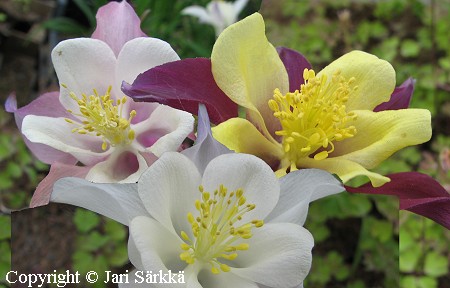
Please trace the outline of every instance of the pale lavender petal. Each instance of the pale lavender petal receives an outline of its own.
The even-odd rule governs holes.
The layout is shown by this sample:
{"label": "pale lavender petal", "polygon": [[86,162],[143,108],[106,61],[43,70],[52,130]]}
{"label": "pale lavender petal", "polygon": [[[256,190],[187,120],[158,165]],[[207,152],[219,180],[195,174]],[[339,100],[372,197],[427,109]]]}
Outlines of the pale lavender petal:
{"label": "pale lavender petal", "polygon": [[208,114],[204,105],[200,103],[199,108],[198,117],[197,138],[195,144],[191,147],[181,152],[183,154],[189,158],[196,165],[199,170],[202,175],[204,171],[211,160],[223,154],[232,153],[232,151],[227,148],[223,145],[214,139],[212,135]]}
{"label": "pale lavender petal", "polygon": [[147,36],[140,28],[140,20],[132,6],[125,1],[121,2],[111,2],[99,9],[96,16],[97,22],[97,27],[91,37],[106,42],[111,48],[116,56],[118,56],[120,51],[125,43],[135,38]]}

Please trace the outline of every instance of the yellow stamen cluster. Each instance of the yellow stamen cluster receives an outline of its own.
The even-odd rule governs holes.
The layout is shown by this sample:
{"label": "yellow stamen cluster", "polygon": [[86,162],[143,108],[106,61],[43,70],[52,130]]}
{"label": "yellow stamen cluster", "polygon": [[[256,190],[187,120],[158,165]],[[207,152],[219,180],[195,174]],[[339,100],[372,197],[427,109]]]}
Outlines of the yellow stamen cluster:
{"label": "yellow stamen cluster", "polygon": [[191,225],[192,233],[195,239],[190,239],[185,231],[181,231],[181,237],[185,242],[180,246],[183,251],[180,255],[180,259],[189,264],[193,264],[197,260],[211,265],[211,272],[217,275],[221,271],[226,272],[230,271],[230,267],[226,264],[219,261],[218,258],[222,258],[226,260],[233,260],[238,256],[237,251],[249,249],[249,244],[241,242],[238,244],[234,243],[241,239],[248,239],[252,237],[252,228],[263,226],[263,220],[256,220],[243,224],[237,224],[242,218],[244,214],[255,209],[256,205],[252,204],[246,204],[246,199],[244,196],[244,191],[241,189],[228,193],[227,188],[220,184],[219,189],[215,190],[213,194],[206,192],[202,186],[198,187],[201,194],[201,200],[196,200],[195,205],[196,210],[199,212],[199,216],[195,218],[192,213],[188,213],[187,220]]}
{"label": "yellow stamen cluster", "polygon": [[284,160],[290,162],[290,170],[296,170],[300,159],[314,154],[314,159],[319,160],[327,158],[334,149],[333,141],[340,141],[352,137],[356,134],[356,128],[352,125],[348,125],[358,117],[354,112],[347,112],[345,104],[348,100],[350,94],[358,88],[352,84],[356,81],[354,77],[347,80],[337,70],[333,75],[331,81],[327,81],[326,75],[317,78],[314,71],[305,69],[303,75],[305,83],[301,85],[300,90],[282,95],[279,89],[275,89],[273,99],[269,100],[268,104],[274,115],[281,122],[282,130],[274,132],[277,135],[282,136],[282,144],[285,156]]}
{"label": "yellow stamen cluster", "polygon": [[[136,111],[132,110],[129,114],[129,119],[121,118],[123,107],[127,100],[125,96],[114,103],[110,96],[111,85],[104,95],[99,95],[95,88],[92,95],[82,94],[81,100],[74,92],[70,92],[70,97],[78,104],[80,113],[76,113],[71,110],[67,111],[80,118],[85,119],[81,122],[66,118],[65,120],[69,123],[80,126],[72,129],[72,133],[85,134],[99,136],[103,138],[102,150],[106,150],[109,144],[111,146],[125,145],[129,144],[135,139],[135,132],[130,127],[131,120],[136,116]],[[68,87],[63,85],[64,89]]]}

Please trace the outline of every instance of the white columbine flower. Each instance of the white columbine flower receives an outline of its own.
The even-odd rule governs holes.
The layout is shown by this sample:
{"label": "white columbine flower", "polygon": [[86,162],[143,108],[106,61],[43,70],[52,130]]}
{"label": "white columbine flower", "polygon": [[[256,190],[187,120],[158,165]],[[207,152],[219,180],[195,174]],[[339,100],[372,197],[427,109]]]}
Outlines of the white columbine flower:
{"label": "white columbine flower", "polygon": [[[143,173],[137,184],[95,184],[79,178],[64,178],[55,183],[51,201],[71,204],[83,207],[112,218],[130,227],[129,258],[138,271],[161,271],[165,274],[183,272],[184,284],[171,286],[166,283],[154,283],[151,287],[192,287],[203,288],[240,287],[266,288],[271,287],[300,287],[310,268],[313,239],[310,233],[302,227],[306,217],[309,203],[316,199],[343,191],[342,184],[326,171],[311,169],[297,170],[278,180],[269,165],[253,155],[229,153],[215,145],[220,145],[212,139],[204,109],[199,115],[199,143],[187,150],[194,153],[167,152]],[[130,274],[130,283],[122,287],[147,287],[134,285],[135,271]]]}
{"label": "white columbine flower", "polygon": [[[255,156],[244,154],[224,154],[213,159],[206,167],[203,176],[193,162],[181,153],[167,152],[142,175],[138,184],[96,184],[77,178],[66,178],[56,182],[51,201],[78,205],[110,217],[130,227],[129,256],[133,265],[140,271],[183,272],[186,284],[177,287],[217,288],[222,287],[300,287],[310,268],[312,256],[313,239],[310,233],[301,226],[305,219],[309,202],[323,196],[343,191],[343,187],[329,173],[320,170],[308,169],[296,171],[278,180],[268,165]],[[151,287],[167,287],[168,283],[151,285]],[[133,271],[129,279],[135,280]],[[126,285],[122,287],[135,287],[135,285]]]}
{"label": "white columbine flower", "polygon": [[248,0],[238,0],[233,3],[219,0],[212,0],[205,8],[197,5],[189,6],[182,10],[182,14],[186,15],[190,15],[198,18],[200,22],[209,24],[213,26],[215,30],[217,36],[227,27],[232,24],[236,22],[240,13],[248,2]]}

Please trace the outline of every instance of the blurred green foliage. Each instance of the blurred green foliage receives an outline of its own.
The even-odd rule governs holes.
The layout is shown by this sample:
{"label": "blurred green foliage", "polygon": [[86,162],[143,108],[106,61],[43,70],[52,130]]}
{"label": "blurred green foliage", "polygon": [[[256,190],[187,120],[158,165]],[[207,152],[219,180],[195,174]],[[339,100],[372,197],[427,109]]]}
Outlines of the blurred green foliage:
{"label": "blurred green foliage", "polygon": [[78,232],[76,243],[76,251],[72,256],[72,263],[74,271],[78,271],[83,275],[92,270],[98,271],[99,279],[95,284],[91,285],[84,283],[82,284],[92,287],[105,287],[106,274],[100,272],[103,271],[113,271],[118,268],[122,267],[128,263],[127,244],[127,228],[121,224],[105,217],[102,217],[90,211],[80,208],[76,208],[73,220],[77,228]]}
{"label": "blurred green foliage", "polygon": [[[429,109],[434,115],[434,135],[430,144],[405,149],[395,154],[376,170],[383,174],[416,170],[428,173],[444,184],[450,183],[449,165],[450,161],[447,150],[450,146],[449,132],[442,123],[448,123],[450,116],[450,42],[448,38],[450,1],[393,0],[389,1],[333,1],[264,0],[266,7],[263,11],[266,20],[268,37],[272,43],[298,50],[306,56],[313,65],[318,70],[346,52],[356,49],[367,51],[389,61],[397,71],[398,85],[409,77],[417,79],[412,106]],[[346,287],[350,288],[379,287],[425,288],[442,287],[449,283],[449,254],[450,232],[431,221],[407,212],[397,213],[398,203],[394,197],[339,194],[316,202],[311,205],[306,226],[314,236],[316,244],[311,272],[305,283],[305,287]],[[195,4],[205,6],[210,0],[185,0],[181,1],[133,0],[133,5],[143,21],[142,28],[148,35],[168,41],[181,57],[209,57],[215,37],[213,28],[200,23],[195,18],[179,15],[182,8]],[[123,267],[128,261],[126,248],[127,232],[122,225],[80,208],[75,211],[73,220],[77,228],[76,250],[72,255],[73,269],[83,273],[91,270],[104,271]],[[0,176],[1,206],[16,209],[26,206],[34,189],[48,167],[31,157],[16,130],[5,126],[12,120],[0,109],[0,161],[1,167]],[[95,12],[106,0],[73,1],[84,17],[76,19],[70,15],[47,22],[45,26],[69,37],[89,36],[95,27]],[[10,269],[9,216],[0,216],[0,276]],[[260,1],[250,1],[243,15],[256,10]],[[365,179],[357,179],[351,184],[359,186]],[[98,280],[96,287],[103,287]]]}

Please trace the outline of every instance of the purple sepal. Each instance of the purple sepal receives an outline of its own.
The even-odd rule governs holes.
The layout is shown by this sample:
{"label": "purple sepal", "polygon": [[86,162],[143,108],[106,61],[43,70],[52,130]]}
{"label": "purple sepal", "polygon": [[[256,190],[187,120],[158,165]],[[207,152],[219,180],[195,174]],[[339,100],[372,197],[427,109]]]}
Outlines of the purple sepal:
{"label": "purple sepal", "polygon": [[376,107],[375,107],[373,111],[376,112],[388,110],[393,110],[406,109],[409,107],[414,89],[415,80],[413,78],[409,78],[395,89],[391,96],[390,101],[382,103]]}
{"label": "purple sepal", "polygon": [[131,85],[125,82],[122,83],[122,89],[124,93],[137,101],[156,102],[186,111],[193,114],[197,114],[198,104],[200,103],[205,105],[210,115],[211,122],[217,124],[234,117],[238,116],[238,106],[227,97],[220,89],[214,80],[211,70],[211,61],[206,58],[196,58],[170,62],[153,68],[139,75]]}
{"label": "purple sepal", "polygon": [[450,195],[438,182],[428,175],[416,172],[403,172],[389,175],[386,175],[392,180],[380,187],[374,188],[369,183],[357,188],[345,186],[347,191],[353,193],[377,194],[388,195],[393,195],[398,197],[400,202],[400,209],[409,211],[426,217],[440,224],[450,230]]}
{"label": "purple sepal", "polygon": [[302,54],[294,50],[288,48],[282,47],[277,47],[277,51],[287,71],[289,79],[289,87],[290,93],[300,89],[300,85],[304,83],[303,72],[305,68],[310,69],[312,68],[311,64],[308,61]]}

